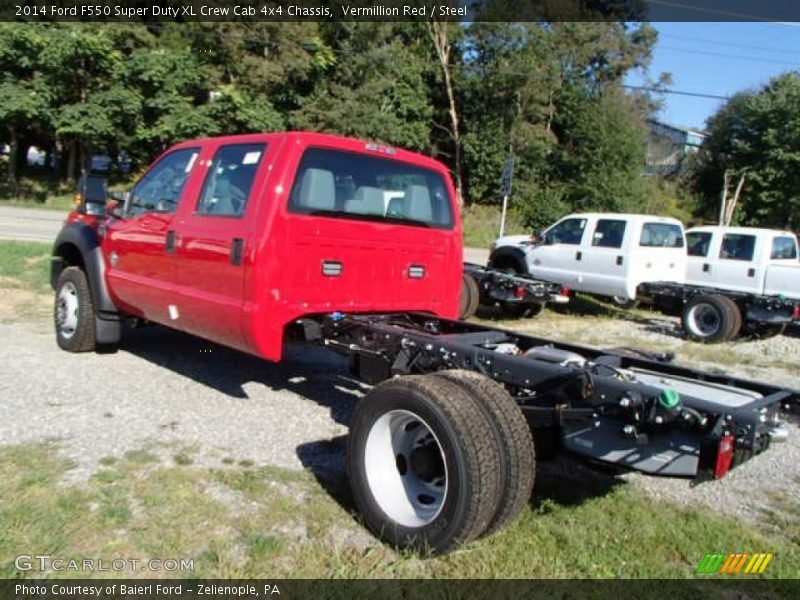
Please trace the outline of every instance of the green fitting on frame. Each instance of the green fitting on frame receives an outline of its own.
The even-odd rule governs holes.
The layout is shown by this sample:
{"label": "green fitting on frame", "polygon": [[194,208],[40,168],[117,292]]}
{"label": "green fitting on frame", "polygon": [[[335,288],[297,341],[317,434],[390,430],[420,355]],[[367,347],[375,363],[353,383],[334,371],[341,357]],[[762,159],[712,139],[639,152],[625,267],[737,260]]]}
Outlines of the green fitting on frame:
{"label": "green fitting on frame", "polygon": [[672,409],[676,407],[680,404],[680,397],[679,393],[675,390],[671,388],[663,389],[659,397],[659,401],[661,405],[668,409]]}

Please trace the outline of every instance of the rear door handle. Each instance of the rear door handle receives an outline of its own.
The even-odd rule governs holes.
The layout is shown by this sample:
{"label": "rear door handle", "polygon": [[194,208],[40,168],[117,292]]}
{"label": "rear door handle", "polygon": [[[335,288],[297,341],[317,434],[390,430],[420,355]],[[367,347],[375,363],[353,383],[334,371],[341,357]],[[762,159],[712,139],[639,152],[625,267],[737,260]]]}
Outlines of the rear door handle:
{"label": "rear door handle", "polygon": [[622,255],[618,255],[616,258],[616,265],[621,266],[623,265],[623,257]]}
{"label": "rear door handle", "polygon": [[244,242],[243,238],[234,238],[232,242],[231,255],[231,263],[235,266],[241,266],[243,258]]}
{"label": "rear door handle", "polygon": [[168,230],[166,237],[166,253],[175,253],[177,245],[177,235],[175,230]]}
{"label": "rear door handle", "polygon": [[575,260],[577,261],[581,261],[582,257],[582,253],[581,251],[577,251],[575,256]]}
{"label": "rear door handle", "polygon": [[710,267],[709,263],[704,263],[702,268],[703,272],[710,272]]}

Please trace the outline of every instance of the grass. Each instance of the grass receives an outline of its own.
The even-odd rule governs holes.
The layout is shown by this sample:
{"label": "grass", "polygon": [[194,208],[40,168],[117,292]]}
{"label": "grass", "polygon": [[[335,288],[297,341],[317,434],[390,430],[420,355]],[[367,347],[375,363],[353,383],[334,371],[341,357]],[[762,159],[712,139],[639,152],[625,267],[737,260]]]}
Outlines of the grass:
{"label": "grass", "polygon": [[[501,205],[482,205],[474,204],[464,208],[462,212],[464,235],[464,244],[469,247],[488,248],[497,238],[499,234],[501,218]],[[524,226],[518,212],[512,209],[508,212],[505,229],[505,235],[531,233],[529,229]]]}
{"label": "grass", "polygon": [[[333,485],[331,493],[308,473],[273,468],[207,467],[180,464],[141,462],[147,451],[130,454],[99,470],[88,483],[67,485],[60,480],[72,465],[60,457],[56,447],[43,444],[0,448],[0,577],[37,577],[37,572],[15,570],[14,556],[37,553],[69,558],[173,558],[194,560],[194,570],[181,575],[196,577],[386,578],[391,577],[500,578],[561,578],[610,577],[690,578],[706,552],[774,552],[776,556],[764,576],[777,579],[798,576],[800,521],[797,504],[788,499],[780,530],[768,535],[739,520],[726,519],[704,509],[684,509],[641,496],[622,484],[598,495],[577,493],[573,480],[541,490],[517,522],[494,537],[476,542],[447,556],[427,559],[398,553],[371,540],[354,517],[345,492]],[[58,575],[77,577],[80,573],[66,571]]]}
{"label": "grass", "polygon": [[[10,279],[19,287],[33,291],[46,291],[49,283],[51,245],[33,242],[0,241],[0,277]],[[3,286],[7,286],[11,282],[5,281]]]}

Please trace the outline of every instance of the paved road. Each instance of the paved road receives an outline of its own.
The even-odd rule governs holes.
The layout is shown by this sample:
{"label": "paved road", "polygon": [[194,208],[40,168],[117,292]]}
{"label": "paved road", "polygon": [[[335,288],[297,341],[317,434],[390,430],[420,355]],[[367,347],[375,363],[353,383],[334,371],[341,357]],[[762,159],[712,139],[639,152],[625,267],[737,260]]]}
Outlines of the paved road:
{"label": "paved road", "polygon": [[65,218],[65,212],[56,210],[34,209],[11,207],[0,207],[0,239],[48,242],[52,242],[55,238],[62,225]]}
{"label": "paved road", "polygon": [[[65,217],[65,213],[61,211],[40,209],[31,209],[11,207],[0,207],[0,239],[49,242],[53,241],[61,227]],[[476,248],[464,248],[464,260],[466,261],[485,265],[488,259],[488,250]]]}

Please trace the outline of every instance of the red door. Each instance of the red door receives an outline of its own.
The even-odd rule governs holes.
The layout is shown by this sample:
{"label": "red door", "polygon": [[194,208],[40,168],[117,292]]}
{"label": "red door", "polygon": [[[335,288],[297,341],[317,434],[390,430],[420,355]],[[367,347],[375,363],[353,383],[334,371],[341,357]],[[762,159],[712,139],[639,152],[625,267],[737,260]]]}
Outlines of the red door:
{"label": "red door", "polygon": [[199,147],[175,149],[160,158],[133,188],[130,213],[127,218],[111,221],[104,241],[107,269],[106,273],[114,299],[122,310],[158,322],[170,324],[175,319],[171,296],[175,281],[174,253],[176,248],[175,222],[177,210],[183,198],[196,184]]}
{"label": "red door", "polygon": [[244,287],[245,274],[252,266],[251,232],[255,219],[256,204],[266,172],[266,143],[227,143],[214,142],[208,149],[204,181],[193,198],[187,198],[181,209],[175,229],[178,240],[176,280],[176,299],[181,315],[181,328],[216,342],[247,350],[243,335]]}

